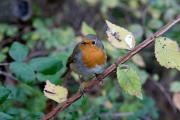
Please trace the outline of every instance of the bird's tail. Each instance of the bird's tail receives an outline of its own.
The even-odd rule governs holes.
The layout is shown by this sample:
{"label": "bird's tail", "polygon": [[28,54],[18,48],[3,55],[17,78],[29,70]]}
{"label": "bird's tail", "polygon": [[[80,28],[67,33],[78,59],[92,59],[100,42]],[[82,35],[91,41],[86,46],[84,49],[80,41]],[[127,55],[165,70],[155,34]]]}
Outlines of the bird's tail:
{"label": "bird's tail", "polygon": [[65,77],[69,72],[70,71],[68,67],[63,74],[62,73],[61,78]]}

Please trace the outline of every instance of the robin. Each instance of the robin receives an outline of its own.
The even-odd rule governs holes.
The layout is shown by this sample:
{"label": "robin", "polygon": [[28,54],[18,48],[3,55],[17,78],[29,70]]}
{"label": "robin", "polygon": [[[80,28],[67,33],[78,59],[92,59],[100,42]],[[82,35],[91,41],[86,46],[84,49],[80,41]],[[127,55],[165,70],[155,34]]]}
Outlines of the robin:
{"label": "robin", "polygon": [[83,78],[87,78],[90,76],[96,74],[94,75],[101,74],[104,70],[107,58],[106,54],[104,50],[104,47],[101,40],[97,38],[97,36],[90,34],[89,34],[85,36],[82,41],[77,44],[74,49],[71,55],[68,59],[66,66],[67,68],[65,72],[62,76],[63,77],[71,70],[75,72]]}

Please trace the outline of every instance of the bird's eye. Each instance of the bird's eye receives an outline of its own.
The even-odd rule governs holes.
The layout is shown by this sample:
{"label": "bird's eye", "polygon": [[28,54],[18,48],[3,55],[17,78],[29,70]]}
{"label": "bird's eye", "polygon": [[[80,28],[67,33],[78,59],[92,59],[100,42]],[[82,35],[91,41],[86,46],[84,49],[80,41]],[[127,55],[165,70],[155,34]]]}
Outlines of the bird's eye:
{"label": "bird's eye", "polygon": [[95,44],[97,42],[93,41],[92,40],[92,44]]}

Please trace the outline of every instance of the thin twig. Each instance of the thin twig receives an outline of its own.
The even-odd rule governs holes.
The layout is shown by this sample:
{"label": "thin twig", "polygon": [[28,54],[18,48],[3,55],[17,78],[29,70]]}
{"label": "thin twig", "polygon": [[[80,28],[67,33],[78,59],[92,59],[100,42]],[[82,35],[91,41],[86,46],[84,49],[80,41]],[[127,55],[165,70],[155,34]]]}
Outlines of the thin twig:
{"label": "thin twig", "polygon": [[[180,14],[175,20],[171,21],[166,25],[160,29],[160,30],[153,34],[153,36],[149,37],[141,43],[134,48],[133,50],[128,53],[123,57],[118,58],[115,63],[108,67],[103,73],[104,74],[98,75],[98,77],[97,78],[90,81],[88,85],[84,88],[84,92],[88,92],[90,90],[95,86],[99,84],[103,79],[109,75],[115,70],[116,70],[117,66],[118,65],[123,63],[127,61],[133,56],[150,44],[155,41],[155,38],[160,36],[172,27],[177,23],[180,21]],[[61,105],[59,105],[56,107],[50,112],[43,117],[42,120],[48,120],[55,116],[57,113],[62,111],[68,107],[73,103],[82,97],[82,95],[80,91],[78,91],[75,95],[71,97]]]}
{"label": "thin twig", "polygon": [[32,51],[28,56],[25,61],[28,61],[33,58],[41,56],[45,56],[49,55],[49,53],[53,52],[51,51],[60,52],[65,51],[73,46],[75,44],[72,44],[68,45],[68,46],[55,49],[52,49],[47,51],[43,50],[39,51]]}
{"label": "thin twig", "polygon": [[169,94],[168,95],[168,91],[166,91],[166,90],[162,84],[160,84],[157,82],[153,80],[151,80],[154,84],[154,85],[158,87],[159,89],[164,95],[167,101],[168,101],[174,112],[176,112],[176,108]]}
{"label": "thin twig", "polygon": [[1,75],[14,79],[12,80],[17,80],[16,77],[15,77],[11,74],[6,72],[0,71],[0,75]]}
{"label": "thin twig", "polygon": [[29,60],[33,58],[39,56],[37,57],[42,56],[47,56],[49,53],[49,51],[38,51],[30,53],[26,59]]}

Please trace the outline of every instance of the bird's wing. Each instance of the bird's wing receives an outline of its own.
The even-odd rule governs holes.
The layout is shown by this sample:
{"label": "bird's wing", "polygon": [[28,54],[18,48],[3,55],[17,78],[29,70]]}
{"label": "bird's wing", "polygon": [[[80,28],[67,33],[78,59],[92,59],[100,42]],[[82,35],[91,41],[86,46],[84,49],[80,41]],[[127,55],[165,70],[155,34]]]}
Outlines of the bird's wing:
{"label": "bird's wing", "polygon": [[76,57],[75,56],[80,52],[79,45],[80,44],[77,44],[74,49],[72,53],[69,57],[66,64],[66,67],[69,68],[71,63],[74,63],[76,61]]}

